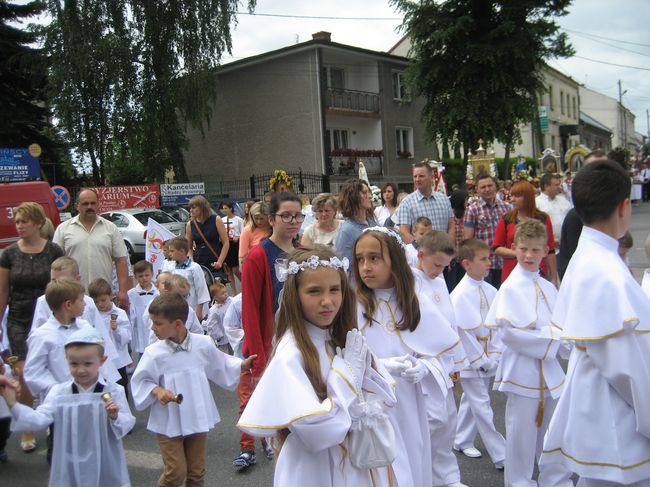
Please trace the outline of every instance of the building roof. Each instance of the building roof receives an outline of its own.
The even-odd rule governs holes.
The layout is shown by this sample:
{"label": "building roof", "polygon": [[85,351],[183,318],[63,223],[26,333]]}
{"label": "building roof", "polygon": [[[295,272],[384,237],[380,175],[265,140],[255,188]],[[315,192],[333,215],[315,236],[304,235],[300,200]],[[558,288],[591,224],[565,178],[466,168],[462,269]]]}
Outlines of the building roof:
{"label": "building roof", "polygon": [[308,41],[291,45],[278,49],[270,51],[222,65],[216,68],[216,73],[222,73],[256,64],[261,63],[300,52],[322,48],[354,54],[377,59],[400,63],[405,65],[409,63],[408,58],[391,54],[381,51],[376,51],[334,42],[321,36]]}
{"label": "building roof", "polygon": [[592,126],[607,132],[611,134],[612,130],[600,122],[585,113],[586,112],[581,111],[580,112],[579,120],[584,123]]}

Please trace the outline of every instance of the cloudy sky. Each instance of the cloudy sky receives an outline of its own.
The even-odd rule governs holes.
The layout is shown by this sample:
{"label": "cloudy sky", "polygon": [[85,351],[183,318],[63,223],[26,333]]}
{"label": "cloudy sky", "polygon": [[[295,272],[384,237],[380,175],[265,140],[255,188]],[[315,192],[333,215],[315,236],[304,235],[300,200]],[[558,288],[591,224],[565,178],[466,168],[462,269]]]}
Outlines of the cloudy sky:
{"label": "cloudy sky", "polygon": [[[635,131],[648,135],[646,110],[650,108],[650,2],[646,0],[574,0],[569,14],[559,20],[559,24],[569,35],[577,55],[571,59],[550,60],[549,64],[590,88],[618,99],[618,79],[624,92],[622,103],[636,115]],[[329,0],[325,2],[307,2],[300,0],[257,0],[256,15],[240,15],[233,39],[233,58],[224,58],[224,63],[311,39],[312,33],[322,30],[332,32],[332,41],[386,52],[401,38],[398,28],[402,20],[387,0]],[[349,19],[303,18],[298,17],[345,17]],[[614,66],[602,63],[611,63],[629,67]],[[258,14],[274,14],[279,16],[263,16]]]}

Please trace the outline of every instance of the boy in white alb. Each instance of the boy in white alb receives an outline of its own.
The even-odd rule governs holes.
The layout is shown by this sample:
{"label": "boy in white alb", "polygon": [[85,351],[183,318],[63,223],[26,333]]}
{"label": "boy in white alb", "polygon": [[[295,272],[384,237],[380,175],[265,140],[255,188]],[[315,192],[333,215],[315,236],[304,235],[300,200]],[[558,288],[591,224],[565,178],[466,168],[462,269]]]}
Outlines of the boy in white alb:
{"label": "boy in white alb", "polygon": [[[183,276],[175,274],[165,273],[160,273],[157,282],[160,295],[164,295],[172,293],[177,294],[186,299],[189,292],[189,283]],[[188,306],[188,314],[184,323],[189,332],[203,335],[204,331],[201,324],[192,308]],[[149,331],[149,344],[159,341],[152,328],[152,323],[149,311],[150,302],[145,309],[142,317],[142,321]]]}
{"label": "boy in white alb", "polygon": [[228,342],[233,352],[233,355],[240,358],[244,358],[242,350],[243,344],[244,333],[242,325],[242,295],[240,293],[232,298],[231,304],[228,308],[224,316],[223,321],[224,332],[228,340]]}
{"label": "boy in white alb", "polygon": [[175,237],[169,241],[169,250],[172,261],[175,262],[174,268],[169,270],[171,273],[180,275],[186,278],[190,285],[190,291],[186,298],[190,307],[196,312],[197,317],[201,320],[207,315],[208,308],[210,301],[210,296],[203,271],[201,267],[189,257],[189,242],[183,237]]}
{"label": "boy in white alb", "polygon": [[494,299],[485,321],[490,326],[498,327],[498,338],[504,345],[493,388],[507,394],[505,418],[506,425],[505,487],[571,487],[570,473],[561,465],[551,465],[546,468],[541,467],[537,482],[532,479],[536,459],[541,453],[543,438],[564,384],[564,372],[556,357],[560,344],[560,330],[552,324],[551,315],[558,292],[553,284],[540,276],[539,265],[548,252],[546,228],[539,220],[530,218],[518,224],[515,231],[513,247],[518,263],[508,278],[501,286]]}
{"label": "boy in white alb", "polygon": [[[431,438],[432,474],[433,486],[462,487],[457,459],[453,451],[454,439],[456,430],[457,412],[453,391],[453,381],[458,381],[458,372],[468,364],[464,347],[461,339],[461,346],[454,347],[453,354],[448,354],[444,360],[446,371],[453,379],[448,381],[448,391],[444,409],[430,401],[427,405]],[[443,232],[431,231],[419,237],[417,254],[418,258],[417,267],[413,268],[417,293],[426,295],[432,301],[451,327],[456,333],[456,318],[447,287],[441,272],[449,265],[455,254],[455,248],[449,236]]]}
{"label": "boy in white alb", "polygon": [[110,335],[118,353],[117,358],[114,362],[121,377],[117,383],[123,387],[128,397],[128,380],[127,367],[133,363],[128,349],[131,338],[131,324],[125,311],[117,307],[113,301],[113,288],[108,282],[101,278],[93,280],[89,285],[88,291],[98,310],[101,318],[110,330]]}
{"label": "boy in white alb", "polygon": [[153,284],[153,267],[151,263],[145,260],[141,260],[136,263],[133,268],[137,284],[127,292],[130,305],[129,310],[132,329],[132,336],[131,347],[132,351],[140,355],[144,352],[144,350],[149,343],[150,329],[144,321],[143,316],[147,307],[152,300],[160,294],[158,290]]}
{"label": "boy in white alb", "polygon": [[579,487],[650,486],[650,416],[648,412],[650,393],[650,363],[647,358],[650,347],[650,302],[617,254],[617,240],[629,227],[631,218],[630,181],[628,173],[612,160],[597,160],[583,167],[575,177],[572,187],[574,207],[584,224],[577,248],[566,271],[553,315],[553,321],[562,328],[562,338],[573,342],[565,386],[545,439],[540,466],[562,465],[580,476]]}
{"label": "boy in white alb", "polygon": [[[86,295],[83,298],[85,306],[81,318],[93,327],[97,328],[102,336],[105,342],[104,346],[106,354],[116,365],[119,360],[117,350],[110,336],[110,331],[102,319],[98,311],[92,298]],[[72,258],[68,256],[63,256],[56,259],[51,265],[51,279],[57,279],[65,277],[71,278],[80,282],[81,278],[77,262]],[[31,326],[30,335],[38,328],[48,321],[52,315],[52,311],[48,305],[45,296],[43,295],[37,299]],[[109,380],[117,381],[120,377],[109,377]]]}
{"label": "boy in white alb", "polygon": [[426,217],[417,217],[415,228],[413,231],[413,242],[405,246],[405,249],[407,261],[411,267],[417,267],[418,263],[418,242],[421,237],[432,230],[432,224],[430,219]]}
{"label": "boy in white alb", "polygon": [[131,430],[136,421],[131,413],[122,386],[108,382],[103,382],[99,374],[99,369],[104,360],[103,339],[96,329],[85,327],[72,333],[65,341],[65,354],[71,379],[53,386],[40,406],[35,410],[16,402],[16,384],[9,383],[0,389],[10,408],[13,419],[12,428],[17,431],[42,429],[52,425],[54,449],[49,482],[49,487],[131,487],[121,439]]}
{"label": "boy in white alb", "polygon": [[496,288],[483,280],[489,273],[491,265],[488,245],[483,241],[473,238],[463,241],[458,252],[458,259],[466,274],[451,293],[451,299],[456,315],[459,335],[464,338],[464,343],[473,342],[474,346],[465,346],[470,364],[460,371],[460,380],[463,391],[458,411],[458,422],[455,441],[455,448],[470,457],[479,457],[480,453],[474,446],[477,429],[495,467],[500,470],[504,469],[505,451],[505,438],[495,429],[489,393],[490,380],[495,374],[501,352],[501,346],[495,342],[494,331],[485,326],[485,320],[490,306],[497,292]]}
{"label": "boy in white alb", "polygon": [[228,295],[228,291],[225,285],[219,281],[210,286],[210,291],[213,297],[213,301],[208,313],[208,317],[203,323],[203,327],[205,334],[210,336],[219,347],[223,351],[227,353],[228,345],[228,339],[225,334],[223,322],[226,313],[232,303],[232,298]]}
{"label": "boy in white alb", "polygon": [[155,298],[149,307],[154,331],[159,340],[146,349],[133,375],[131,384],[135,405],[138,410],[150,409],[148,429],[157,435],[165,468],[158,482],[160,487],[184,485],[204,485],[207,434],[220,420],[210,389],[209,381],[231,390],[236,387],[242,369],[249,369],[255,356],[243,360],[229,356],[219,351],[209,337],[187,332],[184,321],[188,314],[188,304],[179,294],[171,293]]}
{"label": "boy in white alb", "polygon": [[[64,349],[65,342],[75,331],[85,329],[92,329],[91,325],[81,318],[84,308],[84,287],[80,282],[68,277],[52,280],[46,287],[45,296],[48,305],[53,311],[49,319],[40,327],[32,331],[28,339],[28,352],[23,372],[24,380],[33,396],[39,395],[43,399],[55,385],[67,381],[71,378],[70,369],[66,360]],[[119,380],[120,376],[112,360],[106,360],[101,367],[102,377],[108,381],[115,382]],[[48,438],[48,461],[51,461],[52,443],[52,434]]]}

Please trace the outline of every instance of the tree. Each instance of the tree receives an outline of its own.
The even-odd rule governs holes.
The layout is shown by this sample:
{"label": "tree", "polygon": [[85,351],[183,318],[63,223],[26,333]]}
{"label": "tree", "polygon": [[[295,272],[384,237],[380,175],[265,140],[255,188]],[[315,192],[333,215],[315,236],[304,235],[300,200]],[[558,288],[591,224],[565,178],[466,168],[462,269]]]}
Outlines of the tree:
{"label": "tree", "polygon": [[495,140],[511,145],[520,139],[519,125],[533,120],[537,116],[538,96],[545,90],[541,73],[546,58],[572,55],[565,33],[559,33],[553,17],[565,15],[571,0],[423,0],[416,2],[409,0],[391,0],[405,16],[402,28],[411,39],[413,60],[407,71],[407,77],[414,93],[423,97],[425,101],[422,115],[431,138],[463,143],[466,153],[481,138],[488,141]]}
{"label": "tree", "polygon": [[[23,29],[19,24],[30,18],[38,15],[46,9],[42,2],[34,1],[20,5],[0,0],[0,105],[4,114],[0,119],[0,148],[25,148],[34,143],[40,144],[42,151],[41,162],[47,164],[58,164],[63,152],[62,145],[49,121],[50,113],[46,104],[47,59],[43,52],[34,46],[39,40],[39,33],[34,28]],[[52,175],[57,174],[53,171],[46,171]]]}
{"label": "tree", "polygon": [[[232,51],[231,29],[239,4],[236,0],[49,0],[48,7],[53,20],[49,26],[46,46],[53,57],[52,70],[54,108],[68,139],[74,144],[79,160],[90,160],[95,184],[103,184],[106,179],[123,180],[122,171],[128,166],[138,166],[145,180],[162,179],[165,169],[171,166],[180,180],[187,180],[182,152],[185,142],[183,122],[199,127],[210,118],[209,102],[215,95],[213,71],[224,53]],[[255,6],[255,0],[249,0],[249,10]]]}

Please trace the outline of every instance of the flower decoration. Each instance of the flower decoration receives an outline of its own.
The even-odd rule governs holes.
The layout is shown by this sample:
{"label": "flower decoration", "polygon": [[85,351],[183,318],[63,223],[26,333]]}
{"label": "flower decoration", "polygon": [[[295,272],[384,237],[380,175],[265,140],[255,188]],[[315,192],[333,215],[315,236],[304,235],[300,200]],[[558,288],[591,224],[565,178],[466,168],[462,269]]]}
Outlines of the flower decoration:
{"label": "flower decoration", "polygon": [[275,191],[277,186],[281,184],[285,185],[287,189],[293,189],[293,177],[288,175],[285,170],[275,170],[274,175],[270,180],[270,190]]}

